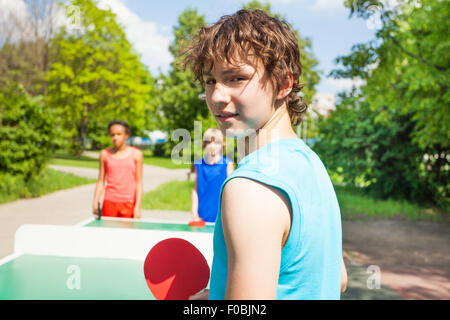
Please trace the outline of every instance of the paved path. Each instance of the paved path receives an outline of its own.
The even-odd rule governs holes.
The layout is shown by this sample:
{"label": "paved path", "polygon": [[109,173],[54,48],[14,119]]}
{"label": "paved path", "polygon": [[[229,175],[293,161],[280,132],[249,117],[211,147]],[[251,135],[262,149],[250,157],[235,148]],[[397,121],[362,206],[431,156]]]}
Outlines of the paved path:
{"label": "paved path", "polygon": [[[14,234],[19,227],[24,224],[43,224],[66,225],[73,225],[91,217],[90,212],[95,188],[95,184],[91,184],[60,191],[59,191],[37,198],[19,200],[0,205],[0,258],[13,253],[14,247]],[[169,181],[178,180],[186,180],[188,169],[178,169],[174,170],[148,165],[144,165],[143,174],[143,179],[144,193],[157,188],[161,184]],[[173,221],[189,221],[189,212],[152,210],[142,210],[142,217],[146,219],[151,219]],[[62,172],[72,173],[84,177],[97,178],[98,174],[98,170],[94,169],[58,166],[49,166]]]}
{"label": "paved path", "polygon": [[[423,221],[408,221],[392,220],[343,221],[343,246],[347,266],[350,266],[349,277],[349,283],[357,283],[361,286],[355,290],[350,290],[348,296],[360,299],[392,299],[396,295],[404,299],[424,300],[431,299],[450,299],[450,239],[449,226],[444,223],[438,223]],[[374,266],[380,270],[381,289],[368,289],[365,283],[373,272],[366,270],[370,266]],[[382,290],[389,287],[390,291]]]}

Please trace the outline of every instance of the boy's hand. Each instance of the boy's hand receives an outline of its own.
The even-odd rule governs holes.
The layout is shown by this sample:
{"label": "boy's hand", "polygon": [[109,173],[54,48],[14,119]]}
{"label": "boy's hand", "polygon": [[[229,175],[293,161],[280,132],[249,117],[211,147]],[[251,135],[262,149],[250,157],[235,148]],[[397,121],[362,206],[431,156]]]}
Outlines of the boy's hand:
{"label": "boy's hand", "polygon": [[192,213],[191,221],[199,221],[203,220],[199,217],[198,213]]}
{"label": "boy's hand", "polygon": [[99,206],[98,208],[98,203],[94,203],[93,206],[92,213],[95,215],[97,215],[98,210]]}
{"label": "boy's hand", "polygon": [[140,219],[141,218],[141,214],[140,207],[135,207],[134,209],[134,213],[133,217],[136,219]]}
{"label": "boy's hand", "polygon": [[190,296],[188,300],[208,300],[209,298],[209,289],[205,289],[201,291],[191,296]]}

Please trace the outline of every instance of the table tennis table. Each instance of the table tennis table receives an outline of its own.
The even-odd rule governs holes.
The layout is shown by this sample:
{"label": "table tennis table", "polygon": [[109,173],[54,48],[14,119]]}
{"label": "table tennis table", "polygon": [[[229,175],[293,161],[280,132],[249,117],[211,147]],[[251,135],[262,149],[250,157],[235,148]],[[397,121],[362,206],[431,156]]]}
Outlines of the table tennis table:
{"label": "table tennis table", "polygon": [[155,300],[147,286],[143,270],[144,261],[150,249],[159,241],[169,238],[181,238],[189,241],[201,251],[211,267],[212,259],[212,234],[214,226],[209,224],[202,228],[192,227],[185,223],[169,223],[165,222],[114,218],[103,218],[99,220],[92,218],[73,226],[35,225],[23,225],[15,232],[14,253],[0,260],[0,300],[20,300],[24,299],[39,300],[55,299],[62,300],[89,300],[93,299],[106,300],[127,300],[131,299],[146,300]]}

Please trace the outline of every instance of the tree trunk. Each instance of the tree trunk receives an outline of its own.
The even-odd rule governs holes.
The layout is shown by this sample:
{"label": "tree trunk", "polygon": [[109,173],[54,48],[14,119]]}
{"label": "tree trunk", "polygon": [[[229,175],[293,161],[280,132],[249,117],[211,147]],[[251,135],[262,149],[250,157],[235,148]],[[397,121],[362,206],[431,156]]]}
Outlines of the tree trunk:
{"label": "tree trunk", "polygon": [[84,150],[85,146],[85,142],[87,137],[88,115],[89,109],[89,104],[85,104],[85,107],[82,120],[81,123],[79,133],[79,146],[78,150],[77,155],[81,155],[81,154]]}

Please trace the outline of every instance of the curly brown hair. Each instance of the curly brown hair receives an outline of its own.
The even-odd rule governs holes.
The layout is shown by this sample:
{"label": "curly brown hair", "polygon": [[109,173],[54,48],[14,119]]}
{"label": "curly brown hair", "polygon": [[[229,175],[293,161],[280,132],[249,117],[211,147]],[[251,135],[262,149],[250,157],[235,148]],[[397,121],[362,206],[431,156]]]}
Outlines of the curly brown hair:
{"label": "curly brown hair", "polygon": [[297,125],[301,122],[307,106],[298,94],[304,86],[298,82],[302,71],[300,59],[300,51],[296,37],[287,23],[271,16],[260,10],[246,10],[242,9],[231,15],[222,16],[219,21],[210,26],[200,28],[197,34],[193,36],[184,57],[184,68],[189,67],[197,81],[204,85],[203,75],[211,71],[216,61],[225,61],[233,65],[240,59],[244,59],[250,54],[257,57],[262,63],[277,93],[289,74],[293,75],[293,87],[289,95],[285,98],[289,115],[293,125]]}

